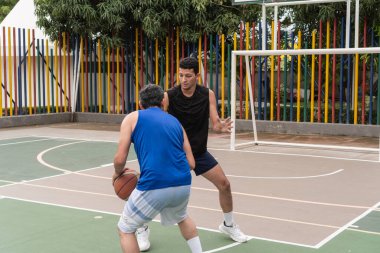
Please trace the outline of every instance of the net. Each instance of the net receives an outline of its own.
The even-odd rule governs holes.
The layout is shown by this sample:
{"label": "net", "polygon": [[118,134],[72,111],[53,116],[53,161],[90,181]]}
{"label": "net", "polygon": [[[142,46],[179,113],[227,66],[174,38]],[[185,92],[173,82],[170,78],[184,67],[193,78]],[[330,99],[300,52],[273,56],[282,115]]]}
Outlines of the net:
{"label": "net", "polygon": [[[231,118],[236,125],[237,99],[237,75],[236,71],[237,67],[237,58],[243,56],[245,60],[245,66],[246,72],[245,77],[248,82],[247,86],[249,97],[250,122],[252,123],[252,132],[249,136],[250,140],[236,142],[236,128],[234,124],[231,134],[230,141],[230,149],[233,150],[251,145],[262,145],[260,144],[295,146],[302,147],[307,147],[325,149],[353,150],[375,152],[380,156],[380,151],[379,146],[369,148],[344,145],[326,145],[322,143],[296,143],[288,142],[284,143],[280,141],[263,141],[258,138],[255,107],[259,104],[254,99],[252,87],[257,87],[257,80],[251,80],[251,75],[246,73],[252,73],[252,68],[255,64],[254,58],[267,58],[270,63],[274,62],[279,55],[281,58],[294,57],[301,65],[307,57],[309,62],[317,61],[317,56],[322,55],[324,59],[330,59],[334,56],[350,56],[354,63],[358,65],[359,59],[363,56],[374,55],[379,56],[380,52],[380,47],[374,47],[370,48],[350,48],[320,49],[277,50],[241,50],[232,52],[231,73]],[[270,72],[271,102],[269,105],[270,115],[270,121],[274,122],[274,117],[275,103],[273,99],[276,87],[274,85],[274,68],[270,68],[266,71]],[[360,71],[358,67],[353,67],[351,74],[353,75],[352,82],[353,91],[352,95],[357,98],[358,94],[358,83]],[[297,116],[296,121],[301,124],[300,111],[300,95],[299,91],[301,78],[295,86],[296,90],[295,92],[298,96],[293,108]],[[315,90],[313,84],[315,80],[310,80],[306,84],[311,90]],[[315,101],[306,101],[308,108]],[[354,103],[353,106],[357,113],[358,105]],[[322,112],[329,114],[328,106],[325,106],[327,109]],[[296,76],[305,73],[304,71],[295,73]],[[329,99],[328,94],[326,94],[326,102]],[[276,66],[269,63],[268,66]],[[280,120],[277,124],[281,124]]]}

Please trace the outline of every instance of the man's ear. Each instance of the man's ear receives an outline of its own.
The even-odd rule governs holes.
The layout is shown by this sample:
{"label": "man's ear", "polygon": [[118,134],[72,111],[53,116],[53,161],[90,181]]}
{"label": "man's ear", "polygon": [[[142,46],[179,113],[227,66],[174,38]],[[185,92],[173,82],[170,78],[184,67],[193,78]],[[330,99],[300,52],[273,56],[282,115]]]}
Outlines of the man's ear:
{"label": "man's ear", "polygon": [[139,106],[141,110],[144,110],[145,109],[142,104],[140,100],[139,102]]}
{"label": "man's ear", "polygon": [[198,78],[199,80],[199,78],[201,75],[201,73],[199,72],[195,75],[197,80]]}
{"label": "man's ear", "polygon": [[166,101],[165,96],[164,96],[161,102],[161,106],[159,107],[164,108],[166,104],[165,101]]}

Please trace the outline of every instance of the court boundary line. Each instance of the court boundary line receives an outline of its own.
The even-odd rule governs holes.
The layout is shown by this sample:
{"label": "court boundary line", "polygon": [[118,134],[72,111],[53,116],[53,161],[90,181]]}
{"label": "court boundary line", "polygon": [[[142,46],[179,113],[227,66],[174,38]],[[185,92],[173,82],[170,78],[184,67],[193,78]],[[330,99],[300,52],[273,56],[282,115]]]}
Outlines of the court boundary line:
{"label": "court boundary line", "polygon": [[[81,173],[72,173],[72,171],[70,171],[66,173],[66,172],[59,174],[43,177],[33,179],[29,180],[15,181],[7,181],[11,183],[9,184],[8,184],[0,186],[0,188],[13,185],[22,184],[33,182],[40,180],[42,180],[57,177],[73,174],[81,176],[86,176],[89,174]],[[81,172],[93,170],[102,168],[106,167],[103,165],[95,167],[86,169],[85,169],[77,171],[77,172]],[[111,180],[111,178],[101,177],[102,178],[109,180]],[[0,181],[4,181],[5,180],[0,180]]]}
{"label": "court boundary line", "polygon": [[377,155],[380,151],[380,148],[368,148],[349,146],[330,145],[310,144],[297,143],[285,142],[278,142],[262,141],[258,141],[254,142],[250,141],[250,142],[235,144],[235,147],[252,145],[259,144],[264,144],[276,146],[303,147],[317,148],[322,149],[324,148],[334,150],[339,150],[366,151],[375,152]]}
{"label": "court boundary line", "polygon": [[[74,171],[67,170],[65,169],[59,168],[44,161],[43,156],[44,155],[52,150],[71,145],[87,142],[88,141],[78,141],[76,142],[66,143],[49,148],[42,151],[37,155],[37,160],[43,165],[52,169],[64,172],[71,173],[77,173]],[[227,176],[239,178],[263,179],[300,179],[313,178],[332,175],[340,172],[344,169],[340,169],[330,173],[317,175],[310,176],[296,177],[253,177],[243,176],[227,175]],[[85,176],[104,178],[104,177],[97,176],[93,175],[87,175]],[[50,139],[45,139],[48,140]]]}
{"label": "court boundary line", "polygon": [[26,136],[14,137],[10,137],[0,138],[0,141],[13,139],[17,139],[28,138],[33,137],[33,135],[24,135]]}
{"label": "court boundary line", "polygon": [[[346,208],[363,209],[367,209],[372,207],[364,206],[349,205],[323,202],[319,202],[311,201],[296,199],[277,197],[265,195],[253,194],[238,192],[232,192],[233,194],[251,197],[263,198],[268,199],[276,200],[293,202],[297,202],[307,204],[321,205],[325,206],[338,207]],[[192,187],[192,189],[198,190],[209,191],[218,192],[218,190],[209,188],[196,187]]]}
{"label": "court boundary line", "polygon": [[340,234],[345,230],[346,230],[353,224],[359,220],[366,216],[371,212],[375,210],[379,206],[380,202],[376,203],[376,204],[369,208],[364,212],[360,215],[359,215],[347,223],[335,232],[326,238],[316,245],[319,249],[321,247],[324,245]]}
{"label": "court boundary line", "polygon": [[17,142],[5,143],[1,143],[0,146],[5,146],[14,145],[28,143],[43,141],[52,140],[50,139],[46,138],[48,139],[41,139],[35,140],[25,141]]}
{"label": "court boundary line", "polygon": [[[330,206],[344,207],[351,208],[359,208],[366,209],[370,207],[357,206],[349,205],[345,205],[330,203],[317,202],[309,201],[298,200],[286,198],[282,198],[272,197],[268,196],[268,198],[272,199],[297,202],[310,204],[314,204]],[[98,178],[109,179],[109,178],[103,177],[93,176],[95,175],[83,174],[79,172],[100,168],[104,166],[105,165],[98,166],[96,167],[83,170],[75,171],[71,171],[59,168],[52,165],[50,166],[54,167],[51,169],[56,169],[66,173],[62,175],[69,174],[76,174],[84,176],[94,177]],[[45,153],[56,148],[59,148],[63,146],[71,145],[85,142],[85,140],[80,140],[80,138],[78,142],[62,144],[45,150],[39,153],[39,154],[44,153]],[[248,195],[252,197],[262,197],[266,198],[265,195],[261,195],[249,194],[237,192],[233,192],[233,194],[245,195],[246,196]],[[216,191],[218,190],[205,188],[196,187],[192,187],[192,188],[200,190],[207,190]],[[136,159],[132,160],[128,160],[127,162],[133,162],[138,160]],[[48,167],[49,167],[49,164],[44,165]],[[232,151],[230,150],[223,150],[226,151]],[[43,154],[40,156],[42,157]],[[100,142],[102,141],[97,141]]]}
{"label": "court boundary line", "polygon": [[[208,150],[212,150],[234,152],[254,153],[263,154],[279,155],[290,156],[312,157],[319,158],[332,159],[350,161],[368,162],[371,163],[380,163],[380,160],[365,160],[363,159],[345,158],[329,156],[313,155],[308,154],[288,153],[274,152],[258,151],[252,150],[254,151],[246,150],[232,150],[225,148],[219,148],[207,147]],[[57,137],[45,135],[29,135],[32,137],[48,138],[57,139],[80,140],[92,142],[96,141],[101,142],[105,142],[118,143],[118,141],[105,140],[97,139],[74,138],[66,137]]]}
{"label": "court boundary line", "polygon": [[247,176],[240,176],[236,175],[226,174],[227,177],[239,178],[250,179],[261,179],[276,180],[301,179],[307,179],[314,178],[325,177],[337,174],[343,171],[344,171],[344,169],[341,169],[328,173],[316,175],[306,176],[302,176],[296,177],[298,176],[289,177],[283,176],[285,177],[267,177],[259,176],[261,177]]}
{"label": "court boundary line", "polygon": [[[43,156],[44,155],[52,150],[57,149],[71,145],[79,144],[80,143],[84,143],[88,141],[78,141],[76,142],[72,142],[59,145],[43,150],[39,153],[37,155],[37,161],[44,166],[45,166],[51,169],[60,171],[65,173],[66,174],[77,174],[82,175],[82,173],[75,171],[68,170],[61,168],[55,166],[48,163],[44,161]],[[110,179],[105,177],[87,174],[83,174],[84,176],[97,178]],[[103,167],[103,165],[99,166],[97,167]]]}
{"label": "court boundary line", "polygon": [[345,158],[328,156],[314,155],[307,154],[289,153],[272,152],[258,151],[252,150],[254,151],[248,150],[233,150],[218,148],[206,148],[209,150],[222,151],[244,153],[255,153],[260,154],[277,155],[292,156],[307,157],[320,158],[336,160],[353,161],[365,162],[374,163],[380,163],[380,161],[372,160],[368,160],[349,158]]}
{"label": "court boundary line", "polygon": [[95,142],[103,142],[118,143],[118,141],[108,140],[96,139],[80,138],[62,137],[57,136],[41,135],[28,135],[31,137],[49,138],[54,139],[72,140],[82,141]]}
{"label": "court boundary line", "polygon": [[[260,215],[250,214],[235,211],[234,213],[245,216],[255,217],[265,219],[276,220],[280,221],[306,225],[313,226],[332,228],[339,228],[339,226],[323,224],[307,222],[280,218]],[[103,196],[107,197],[116,198],[118,197],[115,195],[93,192],[84,191],[72,189],[58,187],[46,186],[47,185],[33,184],[24,182],[22,183],[17,183],[19,184],[32,187],[42,188],[56,190],[61,191],[74,192],[86,194]],[[217,212],[221,212],[221,210],[212,208],[202,207],[197,206],[193,205],[189,205],[188,207],[197,209],[206,210]],[[350,208],[355,208],[368,209],[368,207],[343,206],[343,207]],[[286,201],[301,202],[298,200],[291,200],[287,199],[285,200],[281,200]],[[323,205],[330,206],[334,206],[334,204],[325,204]],[[322,205],[324,204],[322,203],[318,203]],[[312,203],[315,204],[319,204],[317,203]]]}

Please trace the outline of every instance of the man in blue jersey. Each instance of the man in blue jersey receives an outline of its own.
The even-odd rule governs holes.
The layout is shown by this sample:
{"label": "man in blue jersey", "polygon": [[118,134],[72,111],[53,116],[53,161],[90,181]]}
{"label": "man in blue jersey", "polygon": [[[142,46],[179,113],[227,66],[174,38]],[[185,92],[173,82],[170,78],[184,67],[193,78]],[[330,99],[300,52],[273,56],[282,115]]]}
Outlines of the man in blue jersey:
{"label": "man in blue jersey", "polygon": [[[197,81],[200,76],[199,69],[198,60],[192,57],[188,57],[181,60],[179,64],[179,74],[180,85],[169,89],[165,94],[165,103],[164,107],[168,112],[179,120],[187,133],[196,164],[194,171],[197,176],[201,175],[215,185],[219,192],[219,200],[224,216],[224,220],[219,226],[219,230],[227,235],[236,242],[245,242],[249,239],[239,228],[234,221],[233,216],[233,202],[230,183],[218,162],[215,159],[207,150],[207,143],[210,118],[214,131],[222,133],[231,131],[232,122],[228,117],[225,121],[219,118],[217,110],[216,98],[214,92],[207,88],[197,84]],[[140,248],[144,250],[144,246],[149,244],[148,235],[149,230],[146,225],[137,231],[137,234]]]}
{"label": "man in blue jersey", "polygon": [[190,194],[191,176],[190,170],[194,168],[195,162],[186,133],[177,119],[161,110],[164,102],[164,91],[158,86],[151,84],[145,86],[140,92],[140,104],[141,110],[130,113],[126,116],[121,125],[119,143],[114,159],[114,165],[115,171],[113,179],[121,174],[125,166],[131,143],[133,143],[140,167],[140,176],[136,188],[132,193],[125,205],[122,215],[118,223],[121,247],[124,253],[140,252],[135,233],[138,228],[150,221],[160,213],[162,225],[178,224],[182,235],[187,241],[189,247],[193,253],[201,253],[202,249],[195,224],[187,214],[187,206]]}

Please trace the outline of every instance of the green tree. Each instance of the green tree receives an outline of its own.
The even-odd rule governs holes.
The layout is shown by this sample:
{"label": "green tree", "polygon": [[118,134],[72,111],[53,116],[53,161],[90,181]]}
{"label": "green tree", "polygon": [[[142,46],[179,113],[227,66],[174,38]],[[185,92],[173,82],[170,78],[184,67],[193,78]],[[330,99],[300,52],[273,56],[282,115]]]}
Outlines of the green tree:
{"label": "green tree", "polygon": [[61,33],[66,32],[73,36],[78,35],[93,39],[101,39],[103,43],[113,46],[121,44],[124,36],[129,33],[133,23],[133,19],[130,15],[126,15],[127,0],[51,0],[35,0],[37,21],[37,25],[42,28],[51,39],[56,40]]}
{"label": "green tree", "polygon": [[46,34],[53,39],[57,38],[59,33],[66,32],[75,35],[86,36],[95,39],[100,38],[103,43],[110,45],[121,45],[127,37],[134,33],[132,29],[136,27],[142,28],[149,38],[164,38],[172,28],[177,26],[180,27],[181,37],[187,41],[196,41],[201,33],[230,33],[237,30],[239,23],[244,17],[257,16],[256,14],[260,12],[260,6],[233,6],[231,0],[113,0],[35,0],[37,20],[37,25],[45,30]]}
{"label": "green tree", "polygon": [[12,9],[18,1],[19,0],[1,0],[0,5],[0,21],[1,23],[4,19]]}
{"label": "green tree", "polygon": [[232,6],[231,1],[221,0],[160,0],[156,1],[150,0],[142,0],[138,1],[128,0],[128,10],[132,13],[134,18],[137,23],[141,24],[142,28],[150,38],[159,37],[164,37],[172,27],[176,26],[180,27],[181,33],[181,37],[188,41],[196,41],[202,33],[229,33],[236,30],[241,19],[241,14],[240,7]]}
{"label": "green tree", "polygon": [[[339,3],[317,4],[303,5],[297,6],[293,6],[290,10],[290,14],[296,26],[296,30],[300,30],[304,32],[302,33],[310,37],[312,31],[319,28],[319,21],[321,20],[324,22],[328,20],[333,21],[335,17],[339,22],[343,17],[345,21],[346,13],[346,2],[337,2]],[[374,27],[377,31],[380,36],[380,0],[360,0],[360,22],[363,27],[364,19],[366,19],[368,27]],[[351,22],[354,23],[355,11],[355,0],[351,0]],[[352,35],[354,31],[354,26],[352,24],[351,29]]]}

